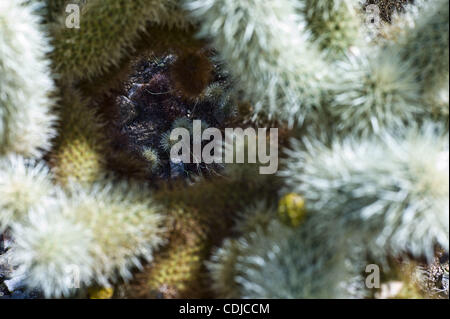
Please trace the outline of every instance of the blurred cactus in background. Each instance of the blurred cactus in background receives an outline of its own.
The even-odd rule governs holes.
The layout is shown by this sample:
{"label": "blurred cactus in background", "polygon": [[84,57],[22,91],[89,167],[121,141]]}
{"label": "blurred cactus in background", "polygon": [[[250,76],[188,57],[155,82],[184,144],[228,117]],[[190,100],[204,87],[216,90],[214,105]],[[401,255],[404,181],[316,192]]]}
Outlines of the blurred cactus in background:
{"label": "blurred cactus in background", "polygon": [[300,7],[300,11],[306,24],[305,27],[311,33],[312,41],[317,43],[321,49],[326,50],[329,55],[345,53],[350,47],[357,44],[362,41],[361,16],[358,12],[358,8],[355,5],[355,1],[341,0],[306,0],[302,1],[298,1]]}
{"label": "blurred cactus in background", "polygon": [[[12,237],[11,247],[0,255],[14,269],[9,277],[21,280],[26,289],[44,297],[139,298],[359,298],[386,296],[383,287],[400,283],[392,298],[448,297],[448,273],[442,270],[449,252],[449,0],[275,0],[0,0],[0,232]],[[227,127],[277,127],[280,169],[276,175],[260,175],[259,169],[265,162],[244,163],[179,162],[172,158],[170,132],[183,127],[192,135],[194,120],[200,120],[201,131],[214,126],[223,134]],[[375,291],[365,286],[365,265],[375,263],[383,268],[382,287]],[[237,143],[225,141],[220,150],[241,146],[244,154],[254,148],[249,139]],[[67,21],[70,14],[79,14],[79,26],[73,28]],[[258,147],[269,141],[259,136]]]}

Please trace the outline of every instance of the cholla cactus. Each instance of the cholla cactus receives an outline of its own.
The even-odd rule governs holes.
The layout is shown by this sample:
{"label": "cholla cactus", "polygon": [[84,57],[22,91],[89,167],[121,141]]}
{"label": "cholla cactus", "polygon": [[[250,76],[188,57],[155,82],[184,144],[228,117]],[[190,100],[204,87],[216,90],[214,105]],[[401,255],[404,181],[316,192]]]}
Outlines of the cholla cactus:
{"label": "cholla cactus", "polygon": [[199,97],[199,101],[206,101],[212,103],[210,104],[216,105],[222,103],[224,98],[226,95],[226,90],[223,85],[220,84],[222,83],[214,82],[206,88],[204,92]]}
{"label": "cholla cactus", "polygon": [[[350,266],[347,260],[347,251],[343,250],[338,241],[329,243],[309,232],[309,224],[296,229],[284,225],[278,219],[276,211],[260,201],[257,205],[242,212],[237,220],[235,230],[242,236],[236,239],[227,239],[214,253],[207,265],[213,282],[213,288],[219,297],[228,298],[334,298],[359,297],[363,295],[361,279],[357,274],[359,268]],[[341,276],[331,279],[337,272]]]}
{"label": "cholla cactus", "polygon": [[265,232],[269,226],[276,218],[276,212],[271,206],[264,202],[258,202],[245,209],[238,213],[235,219],[235,224],[233,228],[234,232],[242,237],[237,239],[231,238],[227,239],[222,243],[221,247],[217,248],[211,258],[206,264],[212,280],[212,287],[216,295],[223,298],[240,298],[240,286],[236,280],[240,273],[236,268],[239,256],[244,255],[248,250],[246,239],[252,234],[256,232]]}
{"label": "cholla cactus", "polygon": [[399,56],[415,67],[416,69],[411,70],[421,88],[418,93],[422,95],[422,103],[428,106],[435,115],[448,116],[449,109],[448,101],[445,97],[448,93],[448,78],[449,72],[448,55],[449,57],[448,44],[449,31],[448,22],[449,17],[448,8],[448,1],[442,0],[434,1],[416,0],[413,5],[406,6],[404,13],[397,13],[392,16],[392,25],[383,29],[383,37],[387,39],[387,45]]}
{"label": "cholla cactus", "polygon": [[27,160],[19,156],[14,156],[10,156],[0,160],[0,231],[2,231],[14,222],[20,222],[26,219],[29,211],[38,207],[50,200],[55,195],[56,189],[51,180],[51,175],[48,168],[44,163],[31,160]]}
{"label": "cholla cactus", "polygon": [[104,155],[107,148],[103,122],[96,109],[89,105],[89,101],[84,100],[79,94],[70,90],[64,90],[62,99],[64,106],[62,113],[62,123],[59,130],[60,134],[55,142],[55,146],[50,155],[50,162],[59,183],[66,184],[71,180],[81,183],[91,183],[97,180],[103,176],[105,172],[105,160]]}
{"label": "cholla cactus", "polygon": [[244,210],[238,213],[235,222],[234,231],[240,234],[248,234],[253,232],[260,228],[266,229],[272,220],[277,219],[277,214],[276,210],[265,202],[259,202],[255,204],[250,206]]}
{"label": "cholla cactus", "polygon": [[222,246],[215,250],[214,254],[206,264],[212,280],[212,287],[218,297],[223,298],[240,298],[240,286],[235,280],[239,272],[235,268],[238,256],[244,251],[241,241],[234,239],[227,239],[223,242]]}
{"label": "cholla cactus", "polygon": [[137,0],[133,1],[123,0],[114,0],[106,2],[102,0],[89,0],[83,8],[80,20],[83,26],[78,29],[65,27],[65,21],[61,21],[53,33],[55,50],[52,54],[52,59],[57,70],[67,78],[92,78],[104,74],[118,65],[127,54],[126,47],[132,53],[135,45],[135,41],[139,39],[139,32],[145,30],[146,22],[157,22],[170,27],[177,26],[189,26],[184,20],[182,15],[171,15],[178,5],[172,0]]}
{"label": "cholla cactus", "polygon": [[202,94],[198,98],[198,102],[207,102],[211,104],[214,108],[213,112],[215,119],[221,123],[230,119],[237,115],[237,110],[236,101],[232,94],[232,89],[226,87],[224,83],[218,82],[214,82],[206,88]]}
{"label": "cholla cactus", "polygon": [[[336,83],[331,91],[333,95],[329,111],[336,116],[338,131],[348,134],[356,133],[363,136],[367,136],[373,133],[380,134],[386,129],[400,129],[404,126],[415,122],[419,118],[426,116],[432,113],[448,114],[448,104],[445,99],[445,90],[447,90],[448,74],[448,1],[427,2],[420,1],[414,9],[408,9],[404,15],[397,15],[394,19],[394,25],[389,28],[392,40],[381,48],[363,47],[362,52],[350,53],[346,60],[338,62],[338,69],[336,77]],[[399,30],[395,24],[400,24],[401,33],[394,36],[393,30]]]}
{"label": "cholla cactus", "polygon": [[420,86],[417,82],[413,71],[415,66],[403,61],[396,53],[385,50],[367,49],[358,55],[348,55],[347,59],[338,63],[336,75],[332,101],[330,107],[330,111],[336,118],[338,131],[348,134],[352,133],[364,136],[368,136],[374,133],[379,134],[387,128],[402,128],[408,123],[414,122],[414,118],[427,113],[425,108],[420,103]]}
{"label": "cholla cactus", "polygon": [[38,157],[51,146],[50,140],[55,136],[54,126],[56,117],[52,112],[53,102],[51,95],[54,90],[54,84],[49,71],[50,61],[45,57],[50,48],[48,41],[40,25],[40,17],[33,11],[38,8],[34,5],[26,5],[24,1],[1,1],[0,7],[0,154],[11,153],[18,153],[27,157]]}
{"label": "cholla cactus", "polygon": [[90,249],[94,263],[92,271],[95,275],[94,279],[97,283],[108,286],[120,278],[127,280],[131,278],[131,270],[135,267],[141,267],[140,257],[150,262],[153,257],[153,252],[162,242],[163,226],[163,216],[159,213],[160,209],[145,192],[145,188],[124,182],[119,183],[105,182],[100,182],[86,188],[72,185],[73,189],[69,198],[62,206],[63,214],[69,216],[88,229],[92,230],[93,244]]}
{"label": "cholla cactus", "polygon": [[72,0],[69,2],[66,0],[24,0],[28,3],[37,3],[40,10],[41,15],[44,17],[43,22],[46,23],[51,23],[60,18],[63,12],[65,12],[66,6],[68,4],[75,4],[81,8],[86,2],[86,0]]}
{"label": "cholla cactus", "polygon": [[361,35],[361,19],[357,9],[358,1],[350,0],[299,0],[301,6],[299,10],[304,15],[306,22],[306,28],[311,34],[313,41],[317,41],[318,45],[323,49],[328,51],[328,55],[342,54],[352,46],[362,42]]}
{"label": "cholla cactus", "polygon": [[387,253],[396,254],[407,252],[415,256],[424,256],[431,258],[436,243],[447,249],[449,240],[448,205],[449,192],[448,137],[438,126],[426,125],[419,134],[415,128],[406,133],[403,138],[386,135],[382,142],[378,141],[346,139],[342,142],[334,141],[330,148],[319,142],[304,141],[304,150],[298,143],[294,144],[294,151],[290,151],[286,169],[280,173],[286,178],[287,187],[305,196],[312,214],[319,224],[325,225],[331,219],[334,232],[366,241],[373,255],[383,256]]}
{"label": "cholla cactus", "polygon": [[25,283],[27,287],[40,289],[46,297],[70,296],[73,292],[72,288],[76,284],[90,284],[95,264],[89,250],[93,245],[92,231],[80,223],[65,215],[61,214],[61,208],[55,201],[44,206],[39,206],[30,212],[25,222],[13,224],[12,231],[15,241],[11,251],[12,264],[18,267],[15,272],[16,276],[25,274]]}
{"label": "cholla cactus", "polygon": [[[14,275],[25,275],[27,288],[40,288],[47,297],[67,296],[74,293],[70,288],[73,280],[78,280],[81,285],[85,286],[95,283],[108,286],[119,279],[128,280],[134,267],[141,267],[140,257],[148,261],[152,259],[154,249],[162,243],[163,227],[163,217],[159,214],[160,209],[144,192],[145,188],[123,182],[104,181],[94,184],[88,188],[75,184],[71,184],[69,195],[56,190],[52,197],[29,208],[25,217],[12,223],[12,233],[15,240],[12,249],[12,264],[18,267]],[[73,271],[75,278],[70,277]]]}
{"label": "cholla cactus", "polygon": [[256,113],[266,113],[270,119],[275,117],[288,121],[291,125],[296,120],[302,121],[312,106],[319,104],[323,77],[322,73],[326,68],[319,54],[309,45],[305,37],[300,32],[301,19],[296,13],[296,4],[294,0],[271,1],[254,0],[242,2],[227,0],[213,1],[185,0],[185,8],[191,12],[191,16],[198,20],[201,24],[200,35],[212,40],[214,46],[226,62],[238,81],[244,97],[252,102]]}
{"label": "cholla cactus", "polygon": [[[418,22],[405,39],[400,39],[387,49],[367,48],[359,33],[359,16],[354,10],[356,4],[349,1],[281,1],[276,2],[264,1],[241,3],[226,1],[204,1],[188,0],[185,6],[201,24],[201,36],[210,38],[240,83],[245,98],[253,103],[254,118],[261,113],[268,115],[268,119],[286,120],[290,125],[297,120],[301,123],[311,112],[313,120],[320,119],[325,104],[330,103],[332,111],[338,115],[339,129],[347,132],[357,124],[355,134],[379,133],[386,128],[394,128],[401,124],[414,120],[414,116],[429,113],[430,109],[424,106],[421,96],[424,90],[426,100],[433,101],[447,82],[448,68],[448,10],[439,7],[449,4],[444,0],[424,6]],[[363,53],[348,52],[349,60],[338,63],[338,73],[333,75],[336,61],[325,61],[308,39],[308,32],[312,34],[311,42],[319,42],[326,50],[344,52],[354,44],[363,47]],[[426,65],[436,53],[439,58],[439,66]],[[327,32],[334,21],[343,25]],[[427,45],[428,50],[416,50],[417,45]],[[433,79],[423,72],[439,74]],[[445,114],[448,108],[445,104],[440,106]],[[329,103],[321,99],[324,95],[329,97]],[[437,89],[430,92],[432,87]]]}
{"label": "cholla cactus", "polygon": [[[405,252],[410,257],[432,257],[436,244],[448,250],[449,228],[448,125],[448,0],[415,1],[417,12],[408,8],[404,16],[398,15],[382,37],[366,43],[355,0],[109,0],[73,0],[81,7],[80,30],[66,27],[65,0],[0,0],[0,230],[10,229],[13,243],[8,255],[28,287],[41,289],[47,298],[72,295],[67,271],[76,271],[82,288],[107,287],[108,296],[121,294],[121,284],[139,271],[126,296],[209,297],[211,286],[216,296],[270,298],[340,298],[365,296],[361,286],[362,263],[369,261],[389,261]],[[284,146],[289,136],[303,136],[303,144],[295,143],[280,176],[259,175],[259,163],[229,164],[207,177],[163,181],[168,172],[165,168],[149,175],[158,165],[157,147],[165,164],[171,145],[168,128],[183,127],[191,131],[194,118],[202,119],[202,130],[210,125],[241,124],[250,118],[259,123],[281,123],[279,146]],[[140,54],[165,55],[160,63],[139,63]],[[150,90],[148,99],[133,94],[137,78],[141,84],[138,93],[151,86],[165,89]],[[211,275],[208,281],[204,262],[213,246],[222,244],[207,265]],[[52,93],[59,102],[57,111],[61,116],[56,136]],[[133,117],[126,117],[126,107],[116,110],[117,100],[133,108]],[[155,194],[134,179],[149,181]],[[42,163],[23,158],[43,156]],[[235,156],[252,145],[233,150]],[[155,253],[155,249],[167,240],[167,245]],[[50,62],[57,87],[50,77]],[[185,164],[188,173],[196,165]],[[44,29],[48,29],[51,40],[46,39]],[[131,68],[140,70],[129,77]],[[446,123],[428,124],[432,120]]]}
{"label": "cholla cactus", "polygon": [[[357,269],[352,269],[346,262],[345,255],[333,247],[324,245],[322,239],[310,237],[307,232],[300,229],[295,231],[275,221],[266,227],[267,229],[260,228],[244,237],[237,242],[228,242],[214,256],[209,266],[216,280],[215,284],[227,297],[258,298],[341,298],[362,297],[361,290],[354,290],[355,283],[361,280],[357,274]],[[230,280],[232,283],[227,283],[223,280]],[[235,287],[230,292],[230,287]],[[337,272],[340,276],[334,276]]]}
{"label": "cholla cactus", "polygon": [[290,232],[276,222],[269,227],[267,235],[253,234],[248,242],[247,255],[241,256],[236,266],[242,274],[235,279],[242,285],[241,296],[245,298],[328,298],[360,298],[364,295],[358,290],[354,290],[355,283],[362,281],[356,270],[346,263],[345,255],[339,250],[323,245],[321,239],[310,237],[307,232],[300,229],[295,232]]}
{"label": "cholla cactus", "polygon": [[203,261],[207,252],[210,227],[202,214],[192,209],[184,209],[180,207],[170,208],[169,244],[161,250],[149,270],[145,275],[145,287],[146,291],[154,294],[159,293],[168,298],[179,298],[187,296],[202,296],[204,293],[204,277]]}
{"label": "cholla cactus", "polygon": [[[421,85],[421,91],[424,96],[424,101],[432,105],[438,94],[441,89],[448,89],[449,67],[449,0],[437,0],[425,3],[415,18],[414,27],[406,31],[404,37],[399,39],[398,51],[401,56],[417,67],[418,71],[416,75],[418,80]],[[433,110],[448,116],[448,104],[442,110]]]}

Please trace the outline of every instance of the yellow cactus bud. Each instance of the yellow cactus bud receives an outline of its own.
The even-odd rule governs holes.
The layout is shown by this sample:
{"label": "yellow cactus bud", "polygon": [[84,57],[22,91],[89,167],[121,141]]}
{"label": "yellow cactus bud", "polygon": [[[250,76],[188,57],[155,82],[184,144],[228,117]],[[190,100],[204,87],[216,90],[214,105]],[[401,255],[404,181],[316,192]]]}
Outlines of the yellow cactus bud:
{"label": "yellow cactus bud", "polygon": [[92,287],[88,289],[90,299],[111,299],[114,293],[114,288],[110,287]]}
{"label": "yellow cactus bud", "polygon": [[279,202],[278,209],[278,213],[282,221],[294,227],[297,227],[303,222],[306,215],[305,201],[302,196],[298,195],[294,193],[289,193],[281,198]]}

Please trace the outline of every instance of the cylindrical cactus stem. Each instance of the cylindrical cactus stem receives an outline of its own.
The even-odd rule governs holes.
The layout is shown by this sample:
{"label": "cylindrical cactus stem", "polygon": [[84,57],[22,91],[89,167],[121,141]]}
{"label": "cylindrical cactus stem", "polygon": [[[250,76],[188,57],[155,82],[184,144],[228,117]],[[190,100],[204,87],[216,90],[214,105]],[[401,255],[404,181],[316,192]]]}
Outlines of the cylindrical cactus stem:
{"label": "cylindrical cactus stem", "polygon": [[55,148],[50,155],[50,162],[56,176],[56,180],[63,185],[67,184],[71,180],[82,183],[91,183],[103,176],[105,172],[105,151],[107,148],[107,141],[104,134],[103,125],[101,118],[93,107],[92,107],[75,92],[65,88],[63,92],[62,103],[63,107],[61,111],[62,121],[59,129],[60,133],[57,139]]}
{"label": "cylindrical cactus stem", "polygon": [[[414,27],[404,33],[404,37],[398,40],[397,48],[404,59],[408,61],[418,69],[417,78],[421,85],[421,90],[425,104],[428,105],[442,104],[435,102],[440,99],[441,91],[445,89],[448,93],[449,65],[449,0],[436,0],[422,5],[419,12],[414,18]],[[432,110],[442,113],[448,117],[448,102],[439,110]]]}
{"label": "cylindrical cactus stem", "polygon": [[85,79],[92,79],[101,75],[116,67],[124,57],[131,55],[134,51],[133,47],[139,39],[140,32],[145,30],[147,23],[156,22],[169,27],[183,27],[187,26],[181,15],[170,15],[178,10],[176,3],[172,0],[113,0],[109,1],[97,0],[91,0],[82,7],[79,28],[68,28],[62,20],[54,30],[53,35],[55,48],[52,57],[56,71],[66,78]]}
{"label": "cylindrical cactus stem", "polygon": [[50,47],[40,24],[41,20],[35,11],[37,7],[32,4],[27,4],[23,1],[0,1],[0,154],[17,153],[27,157],[38,157],[51,148],[51,140],[55,134],[54,126],[56,117],[52,112],[54,101],[52,97],[54,89],[54,83],[50,73],[50,62],[46,56]]}

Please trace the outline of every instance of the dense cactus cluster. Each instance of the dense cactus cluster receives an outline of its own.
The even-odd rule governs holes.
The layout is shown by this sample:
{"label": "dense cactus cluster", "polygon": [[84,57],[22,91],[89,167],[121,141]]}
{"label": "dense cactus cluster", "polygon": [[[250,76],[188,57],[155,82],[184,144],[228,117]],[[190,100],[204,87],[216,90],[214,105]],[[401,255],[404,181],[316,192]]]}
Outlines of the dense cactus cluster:
{"label": "dense cactus cluster", "polygon": [[[11,247],[0,256],[0,264],[6,260],[12,268],[11,276],[46,297],[137,298],[221,297],[230,298],[363,298],[383,295],[365,286],[365,266],[374,263],[383,267],[383,281],[398,280],[404,287],[394,297],[430,297],[416,282],[417,269],[433,269],[435,261],[449,253],[449,0],[385,1],[317,0],[0,0],[0,231],[12,239]],[[185,128],[192,135],[194,120],[200,120],[200,132],[215,126],[223,133],[226,127],[277,127],[280,171],[272,176],[259,174],[260,163],[182,163],[170,157],[171,147],[178,142],[169,136],[174,128]],[[79,8],[79,28],[67,26],[68,4]],[[377,5],[381,16],[368,16],[367,7]],[[242,145],[228,141],[219,147],[224,150]],[[244,154],[256,146],[241,140]],[[448,268],[447,288],[432,296],[448,295]],[[266,141],[259,135],[258,146]]]}
{"label": "dense cactus cluster", "polygon": [[[304,145],[294,144],[297,150],[290,152],[290,158],[285,169],[281,173],[286,179],[286,185],[288,189],[304,195],[308,204],[308,209],[318,213],[313,213],[311,219],[319,218],[317,227],[323,227],[327,219],[334,224],[335,232],[344,232],[349,239],[354,235],[358,237],[357,242],[367,241],[371,246],[370,252],[375,255],[380,251],[390,250],[394,255],[406,250],[414,255],[432,257],[434,244],[439,244],[448,250],[448,205],[449,183],[448,134],[440,135],[443,131],[440,127],[426,127],[422,131],[415,129],[411,132],[406,131],[404,137],[398,138],[386,135],[382,142],[370,140],[358,141],[351,139],[333,142],[329,147],[320,142],[304,140]],[[331,214],[329,219],[324,216],[323,214]],[[331,216],[340,216],[335,220]]]}

